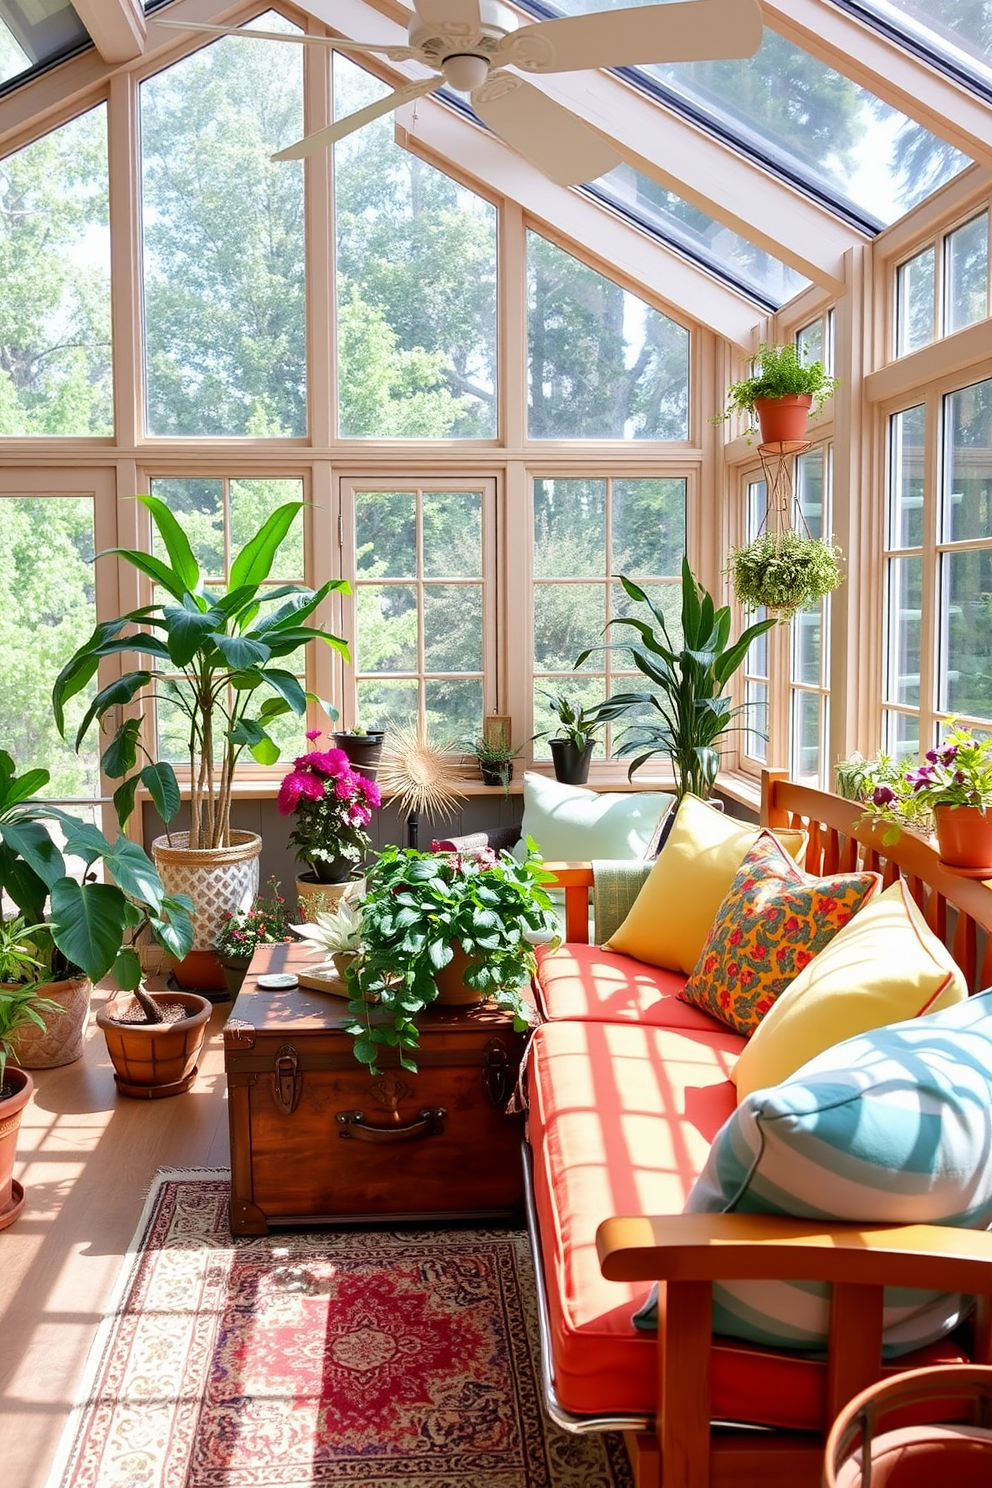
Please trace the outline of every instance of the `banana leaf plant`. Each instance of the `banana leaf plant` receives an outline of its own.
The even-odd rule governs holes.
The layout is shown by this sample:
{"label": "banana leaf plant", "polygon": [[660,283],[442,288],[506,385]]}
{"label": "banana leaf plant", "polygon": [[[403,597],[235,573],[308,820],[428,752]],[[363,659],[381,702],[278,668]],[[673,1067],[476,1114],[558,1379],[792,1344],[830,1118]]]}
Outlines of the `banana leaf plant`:
{"label": "banana leaf plant", "polygon": [[636,668],[651,684],[651,690],[614,694],[600,707],[605,716],[615,719],[636,712],[614,752],[620,756],[635,755],[628,768],[628,779],[651,757],[661,754],[672,760],[677,799],[689,792],[705,800],[711,794],[721,762],[718,742],[743,709],[734,706],[726,690],[753,642],[777,623],[773,617],[750,624],[736,640],[730,640],[731,614],[728,606],[717,607],[711,595],[692,574],[687,559],[683,558],[681,585],[682,646],[677,647],[670,634],[663,609],[636,583],[621,575],[620,580],[629,599],[648,608],[651,619],[614,615],[606,627],[623,626],[635,631],[637,639],[585,649],[573,664],[577,670],[595,650],[625,651]]}
{"label": "banana leaf plant", "polygon": [[[231,562],[227,591],[204,584],[190,542],[173,512],[156,496],[137,497],[150,513],[169,561],[142,551],[114,548],[97,555],[123,558],[164,591],[165,599],[100,624],[62,669],[52,690],[54,717],[65,735],[65,704],[92,680],[103,658],[129,652],[138,664],[97,692],[76,731],[77,751],[92,726],[131,703],[139,695],[179,711],[188,747],[191,797],[189,847],[195,850],[229,845],[232,782],[237,762],[246,748],[260,764],[275,764],[281,751],[268,730],[274,720],[288,713],[305,714],[308,696],[293,673],[281,663],[312,640],[325,642],[349,660],[345,641],[307,622],[329,592],[350,592],[346,580],[330,581],[315,590],[296,584],[266,585],[275,557],[303,502],[286,503],[275,510]],[[113,798],[122,827],[133,810],[137,787],[143,784],[166,825],[179,810],[180,794],[175,772],[168,762],[153,760],[146,751],[142,715],[121,721],[102,754],[101,765],[110,778],[122,781]]]}
{"label": "banana leaf plant", "polygon": [[[186,895],[166,896],[156,868],[141,847],[120,834],[113,843],[100,830],[35,797],[49,783],[50,773],[44,768],[29,769],[18,777],[12,756],[0,749],[0,889],[33,926],[44,925],[71,968],[79,968],[95,983],[110,972],[122,990],[136,990],[141,979],[141,964],[134,942],[145,927],[178,960],[187,954],[193,944],[192,904]],[[66,858],[82,859],[82,883],[68,873]],[[115,882],[97,882],[94,869],[100,862]],[[49,822],[58,829],[54,837]]]}

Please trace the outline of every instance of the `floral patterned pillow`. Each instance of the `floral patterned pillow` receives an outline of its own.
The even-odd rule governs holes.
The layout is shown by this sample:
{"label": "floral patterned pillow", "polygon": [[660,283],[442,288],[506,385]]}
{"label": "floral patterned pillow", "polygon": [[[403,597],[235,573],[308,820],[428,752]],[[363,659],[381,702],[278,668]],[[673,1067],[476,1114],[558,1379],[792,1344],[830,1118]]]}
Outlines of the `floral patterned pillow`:
{"label": "floral patterned pillow", "polygon": [[881,876],[872,872],[844,873],[818,879],[804,874],[770,833],[762,833],[745,857],[716,916],[705,945],[680,999],[700,1008],[748,1037],[788,985],[881,886]]}

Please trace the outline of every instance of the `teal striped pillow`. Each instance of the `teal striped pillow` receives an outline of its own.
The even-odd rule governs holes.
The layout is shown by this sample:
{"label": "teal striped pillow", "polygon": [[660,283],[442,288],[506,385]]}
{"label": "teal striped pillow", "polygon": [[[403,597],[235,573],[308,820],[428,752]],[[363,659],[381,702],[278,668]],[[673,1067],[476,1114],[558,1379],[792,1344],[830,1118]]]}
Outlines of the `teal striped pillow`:
{"label": "teal striped pillow", "polygon": [[[842,1042],[806,1063],[788,1081],[749,1094],[716,1136],[708,1161],[687,1199],[686,1212],[751,1212],[881,1223],[934,1223],[988,1229],[992,1218],[992,990],[938,1012],[888,1026]],[[749,1282],[714,1285],[714,1331],[772,1346],[811,1350],[823,1349],[827,1336],[829,1289],[823,1284]],[[946,1335],[969,1312],[972,1299],[955,1294],[888,1288],[885,1293],[884,1355],[892,1358]],[[633,1319],[640,1327],[656,1327],[656,1291]]]}

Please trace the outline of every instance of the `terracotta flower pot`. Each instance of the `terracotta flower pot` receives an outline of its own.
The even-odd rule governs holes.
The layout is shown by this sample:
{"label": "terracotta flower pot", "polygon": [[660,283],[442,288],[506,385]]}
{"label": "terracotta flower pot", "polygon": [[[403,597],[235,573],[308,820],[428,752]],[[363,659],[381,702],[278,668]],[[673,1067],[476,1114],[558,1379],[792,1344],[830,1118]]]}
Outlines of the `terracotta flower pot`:
{"label": "terracotta flower pot", "polygon": [[108,1049],[115,1071],[115,1081],[120,1094],[138,1098],[155,1099],[180,1094],[190,1089],[196,1078],[198,1058],[205,1038],[207,1023],[213,1007],[208,999],[193,993],[170,993],[156,999],[162,1004],[180,1004],[186,1013],[179,1021],[156,1024],[116,1021],[133,1004],[130,992],[114,998],[96,1013],[96,1021],[104,1032]]}
{"label": "terracotta flower pot", "polygon": [[436,973],[434,979],[438,989],[437,1003],[441,1005],[463,1006],[476,1005],[484,1000],[478,991],[466,985],[464,979],[464,973],[475,958],[470,958],[463,949],[460,943],[456,941],[453,944],[453,958],[446,966]]}
{"label": "terracotta flower pot", "polygon": [[959,871],[979,874],[984,870],[992,878],[992,814],[986,814],[979,807],[939,805],[934,807],[933,814],[940,859],[944,866]]}
{"label": "terracotta flower pot", "polygon": [[37,995],[58,1003],[63,1011],[43,1014],[46,1026],[42,1029],[32,1024],[24,1025],[11,1036],[11,1055],[17,1065],[25,1069],[53,1068],[76,1061],[81,1057],[92,995],[92,983],[86,977],[75,977],[37,986]]}
{"label": "terracotta flower pot", "polygon": [[773,444],[805,441],[807,434],[807,416],[812,403],[812,394],[793,394],[773,399],[757,398],[753,404],[759,423],[761,444]]}
{"label": "terracotta flower pot", "polygon": [[33,1080],[27,1072],[8,1062],[0,1085],[12,1086],[11,1094],[0,1101],[0,1230],[5,1229],[15,1221],[24,1204],[24,1189],[12,1176],[16,1153],[17,1138],[23,1110],[26,1106],[34,1089]]}

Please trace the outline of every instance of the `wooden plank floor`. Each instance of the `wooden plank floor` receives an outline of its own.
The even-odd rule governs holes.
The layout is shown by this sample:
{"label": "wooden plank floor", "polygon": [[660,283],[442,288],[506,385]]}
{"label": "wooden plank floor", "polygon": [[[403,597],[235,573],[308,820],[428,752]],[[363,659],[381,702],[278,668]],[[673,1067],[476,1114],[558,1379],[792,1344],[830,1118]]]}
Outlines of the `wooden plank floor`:
{"label": "wooden plank floor", "polygon": [[[117,1096],[102,1033],[91,1018],[83,1059],[69,1066],[33,1072],[37,1088],[22,1120],[15,1176],[25,1185],[26,1203],[17,1221],[0,1235],[0,1482],[12,1488],[44,1488],[69,1409],[74,1402],[86,1357],[156,1170],[165,1166],[227,1168],[229,1148],[221,1030],[232,1009],[229,1002],[214,1009],[196,1083],[186,1095],[158,1101],[141,1101]],[[97,991],[93,1010],[108,996]]]}

